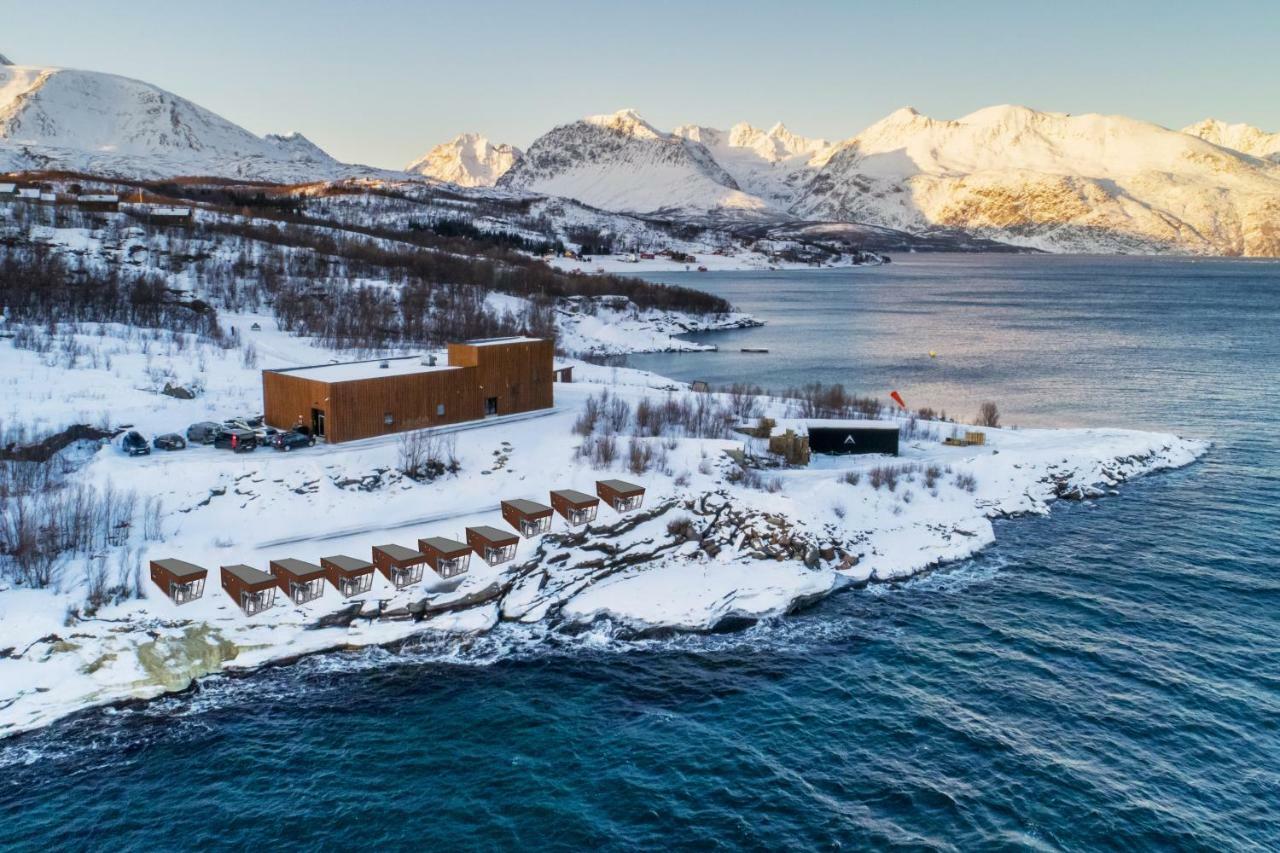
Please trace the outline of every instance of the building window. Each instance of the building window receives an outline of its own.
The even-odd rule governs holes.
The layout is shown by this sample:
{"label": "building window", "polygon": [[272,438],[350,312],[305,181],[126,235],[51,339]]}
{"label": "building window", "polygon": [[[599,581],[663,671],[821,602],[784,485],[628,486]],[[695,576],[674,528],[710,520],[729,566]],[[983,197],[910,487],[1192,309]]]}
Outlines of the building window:
{"label": "building window", "polygon": [[392,413],[384,413],[384,424],[387,426],[392,426],[394,423],[394,418]]}
{"label": "building window", "polygon": [[446,409],[445,408],[445,404],[441,403],[437,404],[436,411],[437,416],[441,417],[445,416]]}

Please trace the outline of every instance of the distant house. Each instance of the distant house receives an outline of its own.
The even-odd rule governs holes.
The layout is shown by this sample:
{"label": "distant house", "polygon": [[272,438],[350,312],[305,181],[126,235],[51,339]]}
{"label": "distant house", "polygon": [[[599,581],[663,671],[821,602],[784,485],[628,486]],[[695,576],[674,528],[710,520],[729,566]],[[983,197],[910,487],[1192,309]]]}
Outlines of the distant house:
{"label": "distant house", "polygon": [[16,183],[6,183],[0,182],[0,196],[9,195],[16,195],[17,186]]}
{"label": "distant house", "polygon": [[524,537],[528,538],[549,532],[553,510],[551,506],[524,499],[501,500],[501,512],[505,521],[520,532]]}
{"label": "distant house", "polygon": [[17,198],[32,200],[39,200],[41,196],[41,190],[36,187],[19,187],[16,191]]}
{"label": "distant house", "polygon": [[645,491],[644,487],[617,479],[597,480],[597,494],[599,498],[609,504],[616,512],[624,513],[639,509],[643,502]]}
{"label": "distant house", "polygon": [[624,310],[632,304],[630,299],[624,295],[612,294],[614,295],[598,295],[591,298],[597,306],[614,310]]}
{"label": "distant house", "polygon": [[179,559],[168,558],[150,561],[150,575],[153,582],[176,604],[184,604],[200,598],[203,593],[207,572],[205,568]]}
{"label": "distant house", "polygon": [[187,221],[193,219],[193,209],[190,207],[156,206],[152,206],[144,211],[153,221]]}
{"label": "distant house", "polygon": [[656,256],[651,252],[641,252],[639,256],[641,260],[654,260]]}
{"label": "distant house", "polygon": [[118,210],[120,200],[118,195],[110,193],[91,193],[78,195],[76,202],[79,208],[85,210],[108,212],[114,212]]}

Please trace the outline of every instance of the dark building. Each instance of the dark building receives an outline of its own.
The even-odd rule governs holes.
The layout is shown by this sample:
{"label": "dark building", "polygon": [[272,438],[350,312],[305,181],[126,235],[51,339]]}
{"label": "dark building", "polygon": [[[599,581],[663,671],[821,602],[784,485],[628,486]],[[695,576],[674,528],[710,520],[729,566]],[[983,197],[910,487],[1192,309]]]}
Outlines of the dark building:
{"label": "dark building", "polygon": [[828,454],[880,454],[899,455],[899,424],[891,421],[855,420],[811,420],[805,422],[810,452]]}
{"label": "dark building", "polygon": [[395,544],[387,544],[372,547],[372,562],[398,590],[422,580],[425,566],[429,564],[429,557],[425,553]]}
{"label": "dark building", "polygon": [[448,344],[448,364],[436,364],[431,356],[384,359],[263,371],[263,399],[266,424],[279,428],[308,427],[312,434],[332,443],[553,407],[553,341],[533,338],[511,337]]}
{"label": "dark building", "polygon": [[570,489],[550,491],[550,499],[553,507],[567,522],[571,527],[589,523],[596,519],[599,505],[599,498],[582,492]]}
{"label": "dark building", "polygon": [[270,573],[275,577],[280,588],[296,604],[300,605],[318,599],[323,595],[326,572],[321,566],[296,559],[288,558],[269,561]]}
{"label": "dark building", "polygon": [[644,487],[625,481],[614,479],[597,481],[597,495],[617,512],[623,513],[638,509],[642,504],[645,491]]}
{"label": "dark building", "polygon": [[321,558],[320,563],[325,572],[326,577],[344,598],[368,592],[371,588],[375,567],[373,563],[358,558],[342,555],[335,555]]}
{"label": "dark building", "polygon": [[472,546],[465,542],[461,542],[444,537],[429,537],[418,540],[419,550],[428,557],[428,565],[442,578],[450,578],[468,571]]}
{"label": "dark building", "polygon": [[484,525],[466,528],[467,542],[475,553],[490,566],[514,560],[519,538],[516,534],[496,528]]}

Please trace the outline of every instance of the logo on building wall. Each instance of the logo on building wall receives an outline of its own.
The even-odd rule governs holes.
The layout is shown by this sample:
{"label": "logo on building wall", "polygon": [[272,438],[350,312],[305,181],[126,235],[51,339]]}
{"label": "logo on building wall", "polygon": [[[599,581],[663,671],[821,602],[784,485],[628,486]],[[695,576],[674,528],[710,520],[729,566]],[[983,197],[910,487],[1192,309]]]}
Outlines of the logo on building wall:
{"label": "logo on building wall", "polygon": [[848,434],[844,440],[844,444],[849,445],[856,445],[854,437],[852,434]]}

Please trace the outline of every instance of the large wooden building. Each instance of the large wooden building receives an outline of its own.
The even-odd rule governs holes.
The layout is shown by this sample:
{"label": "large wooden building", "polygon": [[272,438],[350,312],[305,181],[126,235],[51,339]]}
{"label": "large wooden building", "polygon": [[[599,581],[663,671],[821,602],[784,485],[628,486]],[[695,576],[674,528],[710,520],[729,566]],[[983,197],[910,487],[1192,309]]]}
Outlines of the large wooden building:
{"label": "large wooden building", "polygon": [[448,345],[448,364],[438,365],[429,357],[407,357],[262,371],[265,423],[284,430],[301,426],[332,443],[552,407],[553,403],[553,341],[524,337],[477,340]]}

